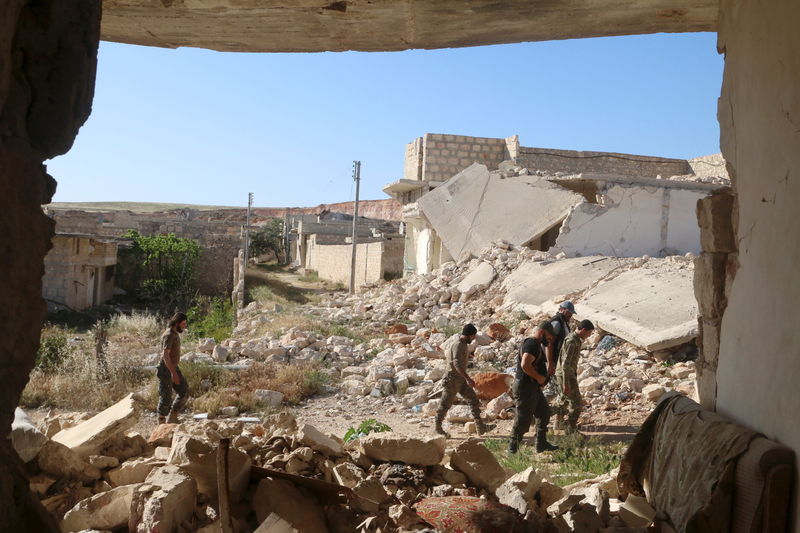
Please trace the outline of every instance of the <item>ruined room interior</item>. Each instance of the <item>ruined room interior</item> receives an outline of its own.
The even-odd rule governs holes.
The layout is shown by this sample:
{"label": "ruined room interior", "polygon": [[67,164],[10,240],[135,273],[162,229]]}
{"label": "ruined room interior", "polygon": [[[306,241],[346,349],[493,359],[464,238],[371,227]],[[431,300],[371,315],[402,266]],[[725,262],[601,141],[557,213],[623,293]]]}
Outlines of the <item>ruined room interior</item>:
{"label": "ruined room interior", "polygon": [[[5,30],[0,51],[0,101],[3,127],[0,142],[0,194],[6,211],[1,221],[4,258],[0,271],[1,326],[0,359],[4,386],[0,395],[0,455],[0,531],[51,531],[58,530],[29,492],[23,466],[7,439],[17,403],[34,363],[45,309],[42,293],[43,260],[55,231],[40,207],[52,199],[58,177],[48,175],[43,161],[67,152],[91,111],[99,40],[172,48],[186,46],[245,52],[389,51],[665,32],[715,31],[718,35],[718,51],[726,57],[718,110],[721,149],[734,185],[731,194],[712,197],[699,209],[704,251],[697,265],[696,282],[700,310],[701,352],[699,390],[702,405],[799,452],[800,448],[800,399],[795,390],[800,368],[800,336],[794,323],[796,301],[800,299],[800,241],[794,231],[800,187],[800,42],[800,4],[792,0],[639,0],[621,3],[590,0],[497,3],[480,0],[461,2],[377,2],[358,0],[329,3],[158,2],[145,0],[85,0],[72,2],[9,0],[0,16]],[[800,531],[799,496],[793,493],[789,530]]]}

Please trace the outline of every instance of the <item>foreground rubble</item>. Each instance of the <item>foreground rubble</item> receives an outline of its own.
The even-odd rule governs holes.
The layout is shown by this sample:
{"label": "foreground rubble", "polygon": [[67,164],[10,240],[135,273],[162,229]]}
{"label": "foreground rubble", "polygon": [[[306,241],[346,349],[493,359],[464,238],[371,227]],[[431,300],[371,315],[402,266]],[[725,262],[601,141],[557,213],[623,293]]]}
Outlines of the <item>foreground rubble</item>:
{"label": "foreground rubble", "polygon": [[[234,531],[300,531],[304,532],[401,531],[450,531],[446,525],[462,520],[476,531],[471,510],[482,509],[498,527],[514,526],[516,531],[612,531],[625,527],[645,527],[652,518],[645,503],[618,501],[614,472],[561,489],[532,467],[518,474],[504,469],[477,438],[449,447],[443,437],[416,437],[388,432],[369,435],[348,443],[307,424],[299,424],[289,412],[268,416],[259,423],[208,420],[157,426],[148,439],[117,424],[118,431],[109,432],[109,423],[98,425],[97,420],[125,422],[129,397],[106,411],[69,429],[90,438],[95,446],[87,452],[84,439],[68,448],[34,429],[46,442],[26,465],[42,502],[59,520],[63,533],[94,530],[151,532],[218,531],[222,520],[230,520]],[[52,457],[51,444],[80,466],[55,472],[44,467]],[[227,446],[227,486],[220,488],[218,476],[222,445]]]}

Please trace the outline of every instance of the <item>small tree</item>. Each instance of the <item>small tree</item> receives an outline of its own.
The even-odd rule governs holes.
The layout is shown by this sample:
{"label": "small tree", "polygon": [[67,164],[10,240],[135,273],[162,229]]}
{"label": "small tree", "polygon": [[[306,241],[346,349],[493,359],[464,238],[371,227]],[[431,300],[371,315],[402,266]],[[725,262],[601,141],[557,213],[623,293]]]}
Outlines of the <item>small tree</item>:
{"label": "small tree", "polygon": [[284,232],[282,219],[277,218],[271,218],[268,222],[257,231],[250,235],[249,256],[253,257],[272,252],[275,256],[279,263],[285,262],[284,255],[283,238]]}
{"label": "small tree", "polygon": [[136,291],[139,298],[157,304],[163,312],[171,312],[179,308],[186,308],[195,294],[194,282],[195,268],[200,252],[200,245],[192,239],[178,237],[172,234],[149,236],[142,236],[135,230],[131,230],[123,236],[133,241],[133,253],[136,258],[136,276],[139,281]]}

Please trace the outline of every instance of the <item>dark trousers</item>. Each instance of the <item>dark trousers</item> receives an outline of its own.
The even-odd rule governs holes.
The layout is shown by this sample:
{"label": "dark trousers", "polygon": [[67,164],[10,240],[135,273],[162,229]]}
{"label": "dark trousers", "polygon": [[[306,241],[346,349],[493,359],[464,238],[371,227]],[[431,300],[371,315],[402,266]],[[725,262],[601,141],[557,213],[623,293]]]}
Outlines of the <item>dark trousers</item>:
{"label": "dark trousers", "polygon": [[475,391],[469,386],[464,378],[452,371],[445,376],[443,383],[443,390],[440,404],[437,410],[436,419],[436,424],[441,424],[454,401],[458,393],[469,402],[473,417],[479,424],[481,420],[480,403]]}
{"label": "dark trousers", "polygon": [[[179,368],[175,368],[181,382],[177,384],[172,382],[172,377],[170,371],[162,361],[157,368],[157,374],[159,381],[159,393],[158,414],[161,416],[167,416],[171,410],[177,412],[181,411],[185,405],[188,399],[188,385]],[[173,389],[177,395],[173,404],[172,402],[172,395]]]}
{"label": "dark trousers", "polygon": [[537,432],[546,433],[548,424],[550,419],[550,408],[544,395],[541,387],[537,384],[521,384],[516,381],[513,387],[513,392],[516,404],[516,409],[515,418],[512,430],[512,437],[520,441],[529,429],[535,416],[536,421],[536,428]]}

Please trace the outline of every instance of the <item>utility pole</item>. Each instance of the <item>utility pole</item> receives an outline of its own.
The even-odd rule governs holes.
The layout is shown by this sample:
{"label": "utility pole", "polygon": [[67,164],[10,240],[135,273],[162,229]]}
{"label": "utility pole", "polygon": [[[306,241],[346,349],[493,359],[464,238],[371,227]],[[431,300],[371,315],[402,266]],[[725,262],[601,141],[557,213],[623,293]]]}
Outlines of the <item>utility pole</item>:
{"label": "utility pole", "polygon": [[249,191],[248,196],[248,203],[246,215],[246,223],[244,233],[244,269],[246,270],[248,262],[249,254],[249,229],[250,225],[251,211],[253,200],[253,193]]}
{"label": "utility pole", "polygon": [[356,234],[358,214],[359,194],[361,161],[353,161],[353,178],[355,182],[355,197],[353,221],[352,234],[352,248],[351,263],[350,282],[349,291],[351,295],[355,293],[356,249],[357,251],[357,238]]}

